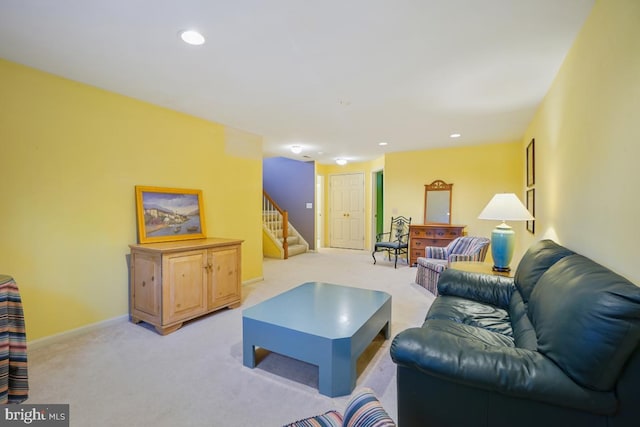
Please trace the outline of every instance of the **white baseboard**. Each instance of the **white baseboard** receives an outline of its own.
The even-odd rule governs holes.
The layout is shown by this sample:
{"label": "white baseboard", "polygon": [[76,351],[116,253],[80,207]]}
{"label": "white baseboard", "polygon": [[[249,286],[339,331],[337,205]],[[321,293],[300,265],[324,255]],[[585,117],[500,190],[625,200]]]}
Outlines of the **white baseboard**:
{"label": "white baseboard", "polygon": [[[93,331],[109,327],[121,322],[129,321],[129,314],[124,315],[98,322],[67,331],[66,331],[53,335],[27,342],[28,349],[34,350],[43,347],[80,335]],[[241,282],[243,286],[265,280],[263,276]]]}
{"label": "white baseboard", "polygon": [[242,286],[250,284],[259,282],[264,281],[264,277],[262,276],[259,277],[247,280],[242,282]]}
{"label": "white baseboard", "polygon": [[129,321],[129,314],[124,315],[102,321],[87,325],[74,329],[66,331],[53,335],[27,342],[27,347],[29,350],[33,350],[50,345],[54,343],[63,341],[79,335],[85,334],[92,331],[107,328],[119,323]]}

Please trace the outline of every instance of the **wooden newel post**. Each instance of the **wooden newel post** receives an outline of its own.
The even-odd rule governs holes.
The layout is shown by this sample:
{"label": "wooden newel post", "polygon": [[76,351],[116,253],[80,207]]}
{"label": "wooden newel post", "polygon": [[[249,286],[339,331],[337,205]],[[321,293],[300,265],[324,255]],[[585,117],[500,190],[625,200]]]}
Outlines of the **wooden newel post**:
{"label": "wooden newel post", "polygon": [[289,224],[288,217],[288,211],[284,210],[282,216],[282,220],[283,222],[282,227],[283,245],[284,255],[284,259],[288,259],[288,222]]}

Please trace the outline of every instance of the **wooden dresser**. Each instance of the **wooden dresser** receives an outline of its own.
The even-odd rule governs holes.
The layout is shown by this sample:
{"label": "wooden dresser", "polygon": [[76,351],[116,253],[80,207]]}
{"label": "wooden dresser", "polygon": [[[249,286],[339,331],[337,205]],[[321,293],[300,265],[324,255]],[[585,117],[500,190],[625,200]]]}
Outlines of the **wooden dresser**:
{"label": "wooden dresser", "polygon": [[425,246],[435,246],[442,247],[447,246],[450,242],[456,238],[464,235],[464,229],[467,225],[431,224],[422,225],[420,224],[411,224],[409,228],[409,244],[410,256],[409,265],[414,266],[417,262],[417,257],[424,257]]}
{"label": "wooden dresser", "polygon": [[217,238],[130,245],[131,253],[130,317],[132,322],[137,323],[143,321],[152,325],[160,334],[165,335],[176,330],[182,326],[183,322],[225,307],[237,308],[241,302],[241,240]]}

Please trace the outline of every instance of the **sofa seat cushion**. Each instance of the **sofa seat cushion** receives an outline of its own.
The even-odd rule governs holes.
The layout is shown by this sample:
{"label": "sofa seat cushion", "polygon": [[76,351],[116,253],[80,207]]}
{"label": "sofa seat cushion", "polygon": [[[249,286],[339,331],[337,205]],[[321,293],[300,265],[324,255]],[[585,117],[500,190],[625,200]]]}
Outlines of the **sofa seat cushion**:
{"label": "sofa seat cushion", "polygon": [[455,296],[445,295],[440,295],[433,303],[427,315],[426,320],[434,319],[447,320],[484,329],[491,332],[500,334],[510,338],[511,342],[513,335],[509,313],[505,310],[492,305]]}
{"label": "sofa seat cushion", "polygon": [[581,255],[570,255],[558,261],[541,276],[530,298],[528,310],[537,335],[539,351],[552,360],[575,381],[585,387],[595,390],[612,390],[627,360],[640,341],[640,288],[604,267]]}

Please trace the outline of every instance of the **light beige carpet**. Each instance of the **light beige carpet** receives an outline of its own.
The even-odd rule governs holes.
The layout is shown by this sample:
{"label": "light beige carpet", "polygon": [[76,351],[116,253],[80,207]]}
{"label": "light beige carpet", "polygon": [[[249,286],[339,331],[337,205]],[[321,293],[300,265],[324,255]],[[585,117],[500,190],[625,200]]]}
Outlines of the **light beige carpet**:
{"label": "light beige carpet", "polygon": [[[258,355],[260,362],[254,370],[242,365],[242,309],[308,281],[319,281],[385,291],[392,295],[392,337],[404,329],[421,324],[434,296],[414,282],[416,269],[399,263],[397,270],[378,253],[378,265],[373,265],[370,252],[332,249],[322,249],[317,252],[295,256],[286,261],[264,259],[264,281],[243,285],[243,302],[241,308],[221,311],[189,323],[174,333],[162,337],[149,328],[124,321],[116,321],[107,328],[94,329],[82,334],[47,341],[29,350],[30,398],[26,403],[70,403],[70,426],[85,427],[116,426],[227,426],[231,427],[276,426],[333,409],[343,410],[350,396],[332,398],[319,394],[317,389],[318,367],[262,350]],[[395,366],[389,356],[390,339],[385,341],[380,335],[358,360],[357,387],[371,387],[392,417],[397,420]]]}

